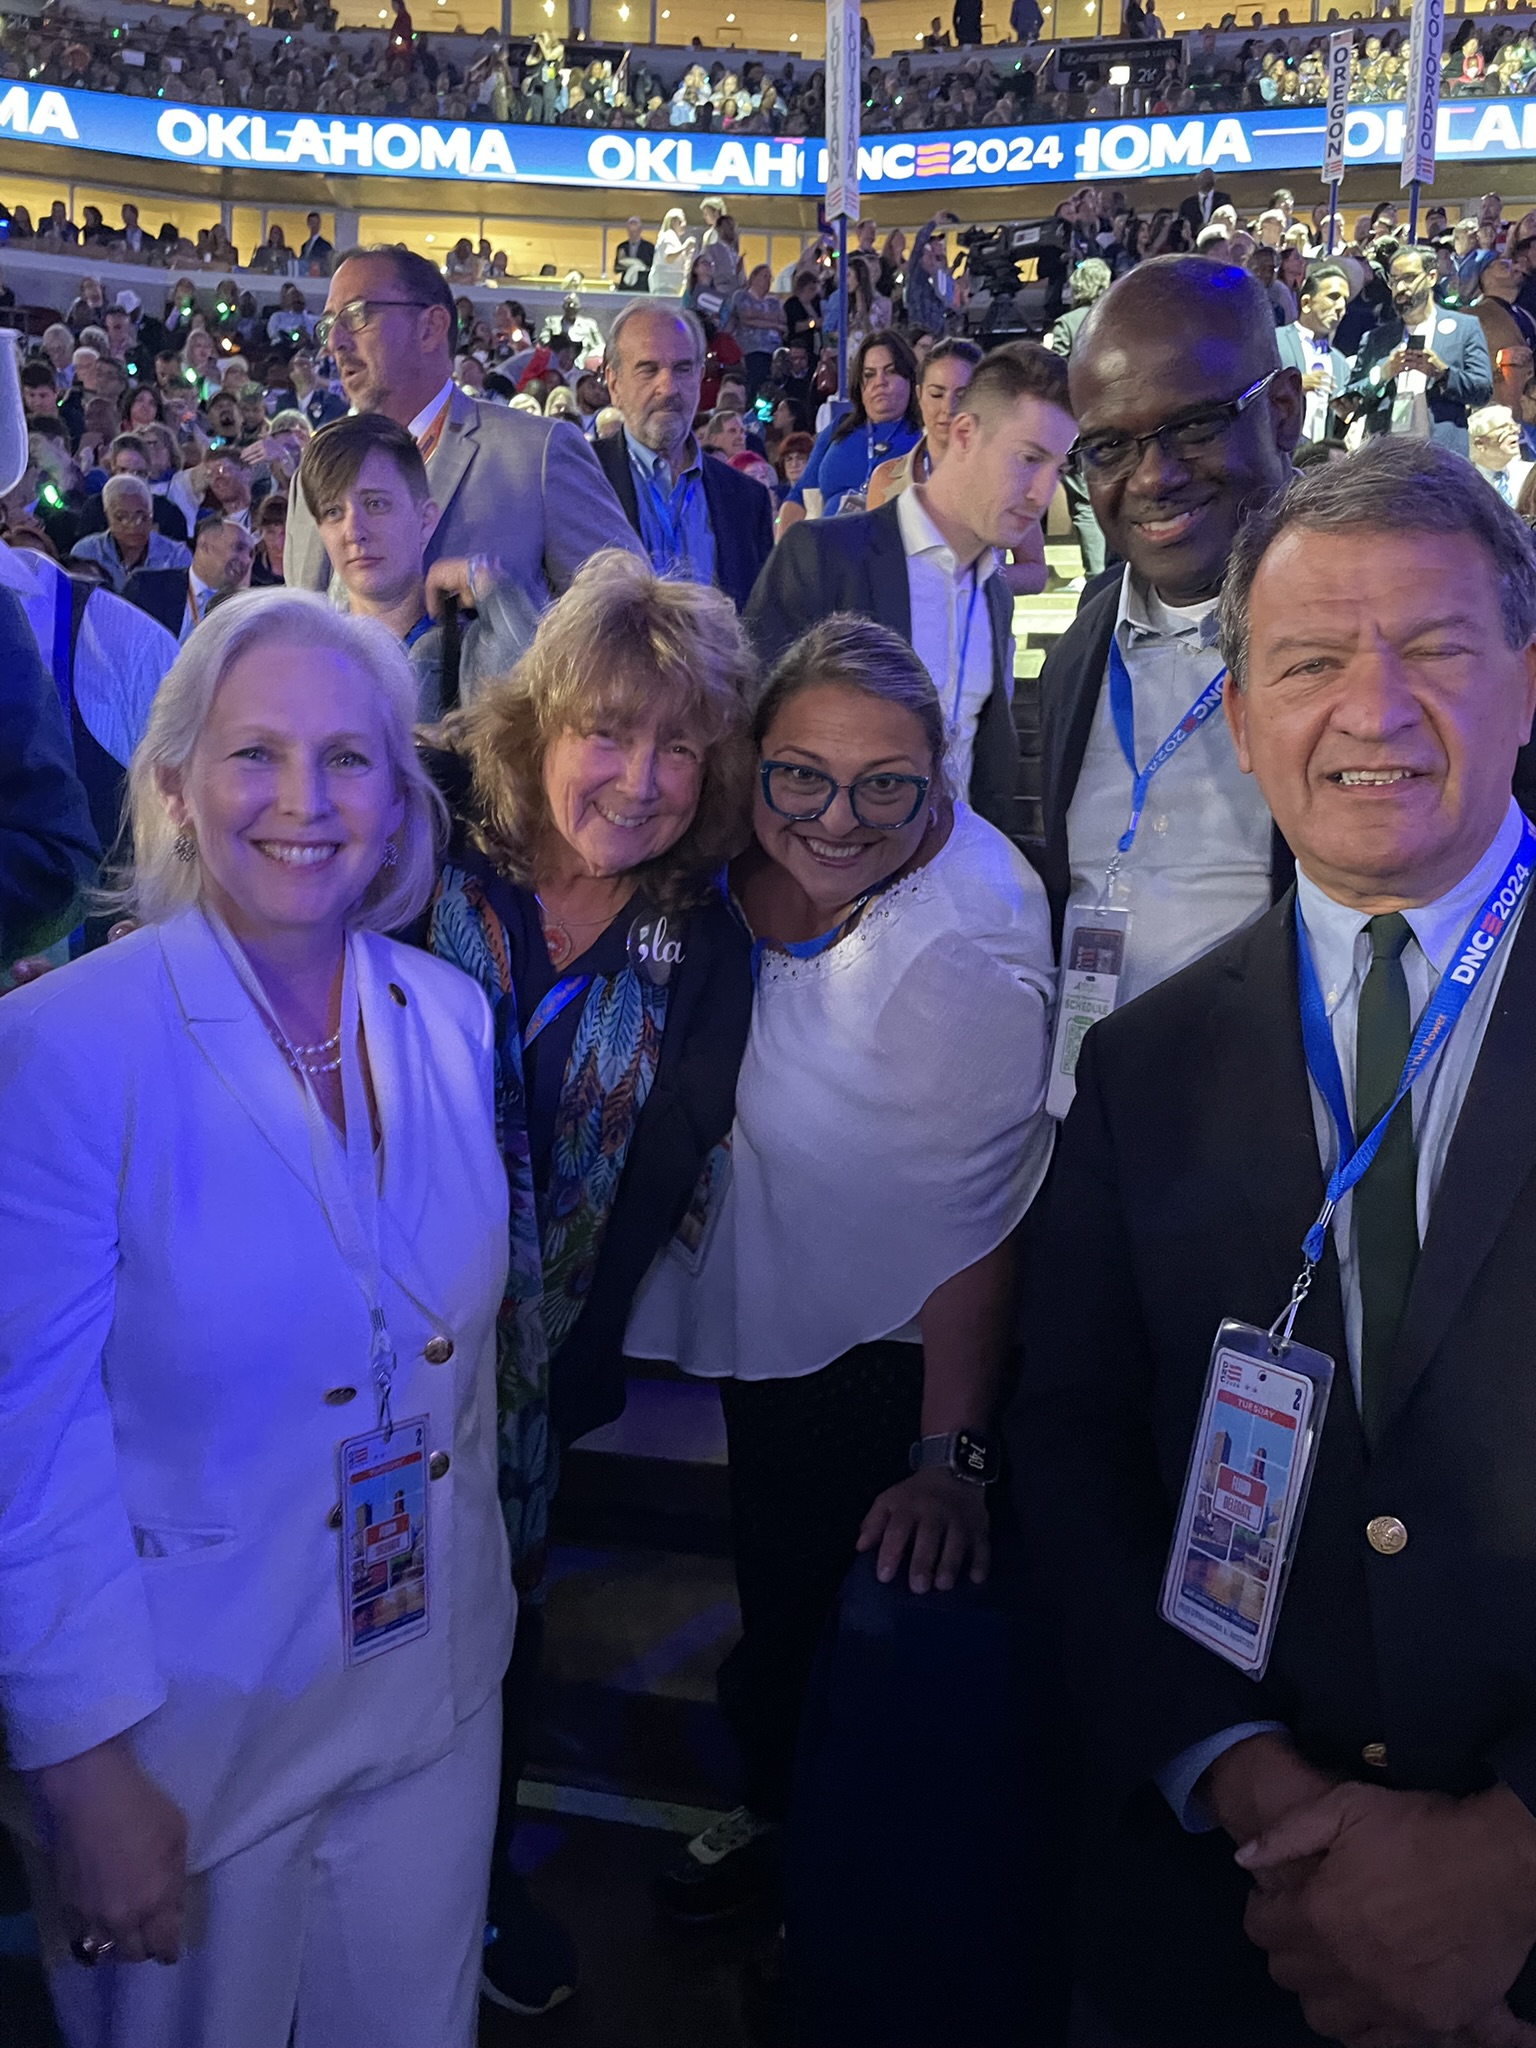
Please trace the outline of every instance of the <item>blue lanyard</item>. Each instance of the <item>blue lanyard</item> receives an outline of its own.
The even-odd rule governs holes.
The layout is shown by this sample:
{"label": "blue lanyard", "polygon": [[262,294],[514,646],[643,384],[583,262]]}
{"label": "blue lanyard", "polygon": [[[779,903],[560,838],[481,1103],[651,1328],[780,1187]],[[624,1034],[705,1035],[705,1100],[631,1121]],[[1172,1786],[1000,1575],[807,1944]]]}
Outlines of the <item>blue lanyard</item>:
{"label": "blue lanyard", "polygon": [[979,560],[972,565],[971,592],[966,612],[964,630],[961,638],[955,683],[954,699],[950,724],[951,732],[958,730],[959,726],[966,665],[975,609],[979,592]]}
{"label": "blue lanyard", "polygon": [[591,985],[593,977],[589,975],[575,975],[558,981],[539,1003],[522,1035],[523,1049],[527,1051],[544,1030],[557,1019],[559,1015]]}
{"label": "blue lanyard", "polygon": [[1225,667],[1207,684],[1192,706],[1154,752],[1144,769],[1137,771],[1135,758],[1133,697],[1130,674],[1116,638],[1111,638],[1109,649],[1109,690],[1112,717],[1119,743],[1133,778],[1130,819],[1116,846],[1119,856],[1129,853],[1134,842],[1149,788],[1158,771],[1214,713],[1221,701],[1226,674]]}
{"label": "blue lanyard", "polygon": [[433,622],[429,615],[424,614],[403,638],[402,646],[409,651],[431,628]]}
{"label": "blue lanyard", "polygon": [[1420,1018],[1392,1101],[1377,1123],[1357,1145],[1330,1023],[1316,973],[1298,897],[1295,908],[1301,1026],[1308,1069],[1333,1119],[1339,1147],[1339,1160],[1327,1186],[1324,1208],[1303,1242],[1309,1266],[1321,1258],[1327,1226],[1340,1200],[1367,1172],[1380,1146],[1392,1114],[1448,1040],[1468,1001],[1493,959],[1526,892],[1536,860],[1536,828],[1522,818],[1522,835],[1514,856],[1464,932],[1450,967],[1440,978]]}
{"label": "blue lanyard", "polygon": [[683,524],[691,505],[693,493],[699,481],[697,473],[691,470],[675,480],[670,496],[664,496],[655,479],[654,471],[645,472],[642,477],[652,509],[656,516],[668,554],[663,568],[676,568],[686,564],[686,555]]}

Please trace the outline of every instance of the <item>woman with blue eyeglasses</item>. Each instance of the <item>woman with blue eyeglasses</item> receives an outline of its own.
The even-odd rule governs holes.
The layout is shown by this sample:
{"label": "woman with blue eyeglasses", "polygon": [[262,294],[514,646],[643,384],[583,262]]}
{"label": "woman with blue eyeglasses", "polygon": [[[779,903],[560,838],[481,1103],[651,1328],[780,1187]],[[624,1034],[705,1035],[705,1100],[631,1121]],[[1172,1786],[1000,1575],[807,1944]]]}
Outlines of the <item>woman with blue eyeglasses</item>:
{"label": "woman with blue eyeglasses", "polygon": [[914,1593],[985,1579],[990,1558],[985,1483],[996,1470],[995,1412],[1011,1320],[1014,1233],[1043,1179],[1051,1144],[1044,1099],[1053,969],[1044,887],[1009,841],[946,789],[944,717],[931,678],[903,639],[866,620],[834,615],[798,640],[774,669],[756,715],[755,845],[733,865],[734,896],[754,936],[755,1001],[727,1159],[717,1157],[683,1234],[653,1268],[631,1319],[626,1348],[719,1381],[728,1437],[734,1545],[744,1635],[720,1672],[721,1702],[743,1754],[746,1807],[691,1846],[665,1887],[676,1912],[702,1918],[755,1889],[788,1806],[797,1728],[820,1633],[857,1552],[875,1550],[880,1581],[906,1570]]}

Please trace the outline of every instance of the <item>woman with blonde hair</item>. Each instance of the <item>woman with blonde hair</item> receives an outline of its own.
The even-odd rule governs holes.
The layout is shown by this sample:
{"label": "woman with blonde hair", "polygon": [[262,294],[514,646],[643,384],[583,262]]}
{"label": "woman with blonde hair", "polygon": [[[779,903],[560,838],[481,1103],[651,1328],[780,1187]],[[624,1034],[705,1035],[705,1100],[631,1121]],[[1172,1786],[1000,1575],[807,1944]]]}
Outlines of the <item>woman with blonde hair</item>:
{"label": "woman with blonde hair", "polygon": [[721,891],[722,866],[745,842],[750,761],[745,700],[754,669],[733,604],[717,589],[658,578],[637,558],[612,550],[594,556],[541,621],[531,647],[509,676],[441,728],[449,751],[430,763],[455,811],[455,830],[431,914],[431,947],[479,981],[494,1011],[498,1121],[511,1194],[511,1259],[499,1376],[502,1498],[524,1618],[503,1698],[507,1733],[485,1971],[487,1996],[514,2012],[546,2011],[574,1987],[575,1960],[561,1931],[533,1908],[507,1864],[527,1706],[538,1655],[538,1599],[559,1446],[618,1416],[625,1402],[621,1339],[631,1298],[654,1254],[681,1223],[710,1151],[728,1132],[751,1003],[750,943]]}
{"label": "woman with blonde hair", "polygon": [[686,232],[686,216],[681,208],[673,207],[666,211],[656,240],[655,251],[649,275],[648,290],[653,295],[681,297],[687,285],[698,244],[695,235]]}
{"label": "woman with blonde hair", "polygon": [[416,682],[388,631],[300,592],[235,595],[196,630],[165,677],[129,775],[133,865],[122,896],[141,928],[0,1002],[0,1112],[8,1153],[0,1188],[0,1711],[9,1763],[29,1783],[34,1896],[56,2010],[68,2048],[163,2048],[173,2040],[245,2048],[350,2041],[469,2048],[473,2033],[503,1674],[515,1615],[496,1489],[494,1335],[506,1267],[506,1185],[492,1132],[492,1018],[464,977],[382,935],[418,914],[433,886],[443,807],[411,747]]}

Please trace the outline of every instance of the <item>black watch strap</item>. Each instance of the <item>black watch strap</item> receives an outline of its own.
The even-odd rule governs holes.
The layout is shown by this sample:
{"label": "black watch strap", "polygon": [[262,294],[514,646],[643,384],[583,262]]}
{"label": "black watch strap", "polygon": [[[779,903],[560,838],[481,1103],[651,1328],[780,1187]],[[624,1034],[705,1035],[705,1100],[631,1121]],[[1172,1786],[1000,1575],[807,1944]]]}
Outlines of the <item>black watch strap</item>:
{"label": "black watch strap", "polygon": [[996,1442],[978,1432],[962,1431],[922,1437],[911,1446],[910,1465],[913,1472],[933,1466],[943,1466],[957,1478],[967,1483],[983,1486],[992,1485],[999,1475],[1000,1455]]}

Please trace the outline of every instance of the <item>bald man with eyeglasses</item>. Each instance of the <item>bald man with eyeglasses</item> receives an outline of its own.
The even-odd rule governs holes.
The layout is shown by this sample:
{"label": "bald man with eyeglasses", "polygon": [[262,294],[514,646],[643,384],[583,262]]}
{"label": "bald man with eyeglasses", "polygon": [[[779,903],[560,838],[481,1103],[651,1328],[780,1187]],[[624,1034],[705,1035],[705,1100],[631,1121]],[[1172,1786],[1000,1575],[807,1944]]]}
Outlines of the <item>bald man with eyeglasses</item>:
{"label": "bald man with eyeglasses", "polygon": [[[1042,670],[1045,842],[1042,864],[1068,980],[1074,956],[1092,963],[1080,993],[1090,1008],[1074,1010],[1063,985],[1066,1029],[1097,1005],[1117,1007],[1183,967],[1259,915],[1290,882],[1291,862],[1258,792],[1239,770],[1221,717],[1214,612],[1233,539],[1246,512],[1286,482],[1304,418],[1301,376],[1279,362],[1272,309],[1260,286],[1242,271],[1195,256],[1147,261],[1110,288],[1081,328],[1069,369],[1078,433],[1072,459],[1122,573],[1088,600]],[[1052,1053],[1058,1111],[1069,1102],[1078,1030]]]}
{"label": "bald man with eyeglasses", "polygon": [[[434,265],[404,250],[386,247],[348,252],[333,273],[315,344],[333,355],[344,397],[353,413],[382,413],[413,433],[426,463],[432,500],[442,509],[426,547],[425,563],[483,555],[495,560],[499,576],[523,589],[538,610],[563,591],[590,556],[609,546],[639,554],[641,545],[583,436],[560,421],[540,419],[467,395],[453,381],[454,306],[452,292]],[[331,567],[309,509],[296,488],[290,494],[284,579],[291,588],[324,589]]]}

